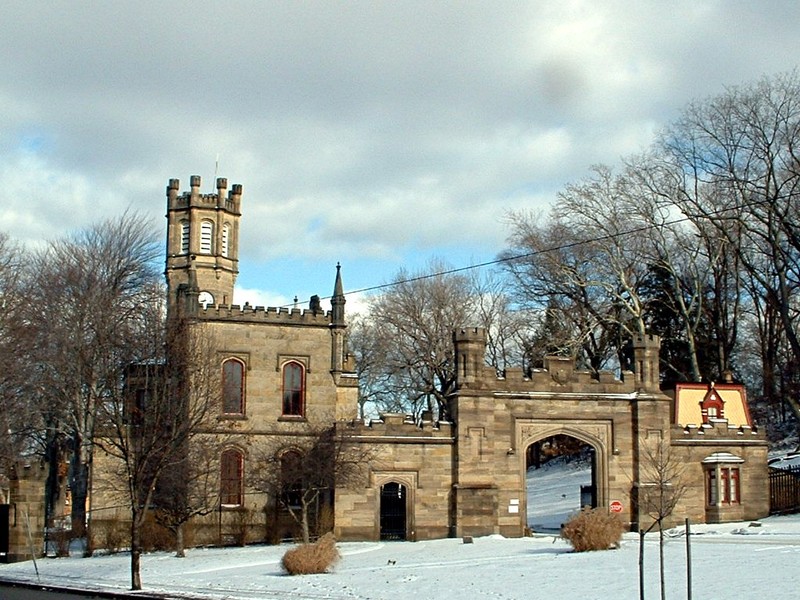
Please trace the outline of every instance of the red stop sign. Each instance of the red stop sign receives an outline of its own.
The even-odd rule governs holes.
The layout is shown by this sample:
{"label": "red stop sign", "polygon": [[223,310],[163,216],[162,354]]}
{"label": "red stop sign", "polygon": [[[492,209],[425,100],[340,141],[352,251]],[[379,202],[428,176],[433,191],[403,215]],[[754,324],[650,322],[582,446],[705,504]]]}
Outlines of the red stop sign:
{"label": "red stop sign", "polygon": [[621,513],[623,509],[623,506],[621,502],[615,500],[610,503],[610,512],[615,513]]}

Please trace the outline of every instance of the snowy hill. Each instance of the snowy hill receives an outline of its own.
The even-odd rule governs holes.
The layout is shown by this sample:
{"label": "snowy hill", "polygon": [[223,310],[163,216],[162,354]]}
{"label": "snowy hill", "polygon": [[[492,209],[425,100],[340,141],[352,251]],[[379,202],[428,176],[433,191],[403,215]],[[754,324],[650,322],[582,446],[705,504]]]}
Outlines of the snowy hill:
{"label": "snowy hill", "polygon": [[578,511],[581,505],[580,487],[591,485],[591,465],[587,460],[568,462],[560,457],[547,462],[539,468],[529,468],[527,474],[528,507],[527,511],[529,527],[535,532],[558,532],[562,523],[566,522],[572,514]]}

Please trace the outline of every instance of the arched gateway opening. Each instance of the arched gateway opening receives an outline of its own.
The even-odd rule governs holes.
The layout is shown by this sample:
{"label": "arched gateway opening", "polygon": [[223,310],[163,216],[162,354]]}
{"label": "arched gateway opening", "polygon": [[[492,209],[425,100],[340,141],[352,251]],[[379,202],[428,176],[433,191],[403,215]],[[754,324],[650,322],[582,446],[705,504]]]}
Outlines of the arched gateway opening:
{"label": "arched gateway opening", "polygon": [[404,485],[394,482],[390,482],[381,486],[380,501],[380,540],[407,540],[407,535],[407,508],[407,491]]}
{"label": "arched gateway opening", "polygon": [[556,531],[575,513],[584,507],[598,507],[598,483],[597,452],[593,446],[585,441],[568,434],[555,434],[535,441],[527,446],[525,456],[527,504],[527,526],[533,531]]}

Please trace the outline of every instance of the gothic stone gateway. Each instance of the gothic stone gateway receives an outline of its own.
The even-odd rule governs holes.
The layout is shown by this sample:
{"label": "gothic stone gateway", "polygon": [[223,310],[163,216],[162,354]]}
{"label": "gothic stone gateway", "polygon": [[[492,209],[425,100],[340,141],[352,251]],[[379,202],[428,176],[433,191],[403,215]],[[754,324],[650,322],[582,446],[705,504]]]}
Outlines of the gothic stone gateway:
{"label": "gothic stone gateway", "polygon": [[[307,310],[240,306],[232,303],[237,270],[242,187],[218,178],[215,193],[200,193],[201,179],[194,175],[189,192],[179,193],[179,180],[171,179],[167,188],[168,222],[166,273],[170,310],[181,310],[209,332],[216,345],[223,385],[216,427],[205,433],[218,441],[218,510],[193,522],[194,544],[225,543],[235,539],[250,541],[274,540],[293,535],[290,522],[276,518],[275,499],[248,487],[257,448],[264,443],[290,448],[313,427],[337,422],[350,443],[368,446],[374,454],[361,485],[334,489],[334,532],[339,539],[360,540],[395,539],[413,540],[497,533],[511,537],[524,535],[527,526],[526,457],[531,446],[554,435],[568,435],[592,447],[594,458],[594,499],[599,508],[622,503],[621,517],[633,527],[649,524],[639,504],[640,491],[649,484],[643,459],[647,445],[665,443],[685,462],[688,492],[675,512],[676,518],[689,517],[695,522],[761,518],[768,513],[767,443],[751,424],[743,393],[706,384],[668,397],[658,387],[659,340],[655,335],[634,338],[634,371],[615,376],[576,371],[570,359],[549,357],[543,369],[528,373],[510,368],[502,379],[484,363],[485,337],[482,329],[460,329],[453,338],[458,369],[456,390],[449,401],[452,422],[414,422],[403,415],[388,414],[367,424],[358,421],[358,381],[344,343],[347,326],[341,274],[337,268],[330,311],[324,312],[313,298]],[[92,503],[93,525],[125,519],[127,513],[107,485],[112,466],[100,455],[94,469],[108,471],[93,477]]]}
{"label": "gothic stone gateway", "polygon": [[[395,414],[356,428],[353,439],[382,448],[369,486],[356,490],[337,490],[336,533],[342,539],[376,539],[380,536],[379,487],[392,480],[407,486],[407,538],[416,539],[499,533],[508,537],[523,536],[528,524],[526,486],[527,450],[532,444],[556,435],[569,435],[593,448],[595,505],[599,507],[622,504],[621,516],[632,528],[647,527],[652,521],[639,501],[640,490],[650,484],[645,449],[662,443],[685,467],[683,478],[688,490],[673,514],[673,521],[713,522],[760,518],[768,514],[767,445],[763,434],[753,431],[742,395],[729,388],[725,402],[736,423],[720,417],[693,424],[674,422],[683,399],[662,394],[658,382],[658,336],[638,336],[633,340],[635,372],[623,372],[621,380],[606,372],[597,376],[575,370],[570,359],[548,358],[544,369],[526,375],[522,370],[509,370],[499,379],[493,368],[484,365],[485,335],[482,329],[464,329],[454,334],[455,353],[458,366],[457,389],[450,401],[454,423],[412,423]],[[737,480],[728,479],[723,490],[716,460],[726,464],[722,469],[735,469]],[[713,392],[699,395],[700,400],[714,396]],[[701,384],[704,390],[723,389]]]}

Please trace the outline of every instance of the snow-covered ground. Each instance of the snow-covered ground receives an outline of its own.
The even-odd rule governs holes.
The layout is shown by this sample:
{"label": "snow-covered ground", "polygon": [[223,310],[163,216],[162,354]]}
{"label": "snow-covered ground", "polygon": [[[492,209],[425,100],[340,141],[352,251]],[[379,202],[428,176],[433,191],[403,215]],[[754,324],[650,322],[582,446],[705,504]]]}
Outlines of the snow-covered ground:
{"label": "snow-covered ground", "polygon": [[561,457],[550,461],[538,469],[530,468],[527,473],[527,491],[528,495],[527,512],[529,527],[535,532],[557,532],[570,516],[579,510],[581,505],[580,488],[591,484],[591,463],[587,461],[567,462]]}
{"label": "snow-covered ground", "polygon": [[[172,597],[227,599],[281,598],[292,599],[454,599],[481,598],[514,599],[532,598],[629,599],[638,597],[638,542],[636,534],[626,534],[620,550],[574,554],[566,543],[552,536],[512,539],[495,536],[476,538],[471,545],[455,539],[420,542],[341,543],[342,559],[331,574],[292,577],[282,574],[278,562],[288,546],[256,546],[226,549],[194,549],[183,560],[161,552],[143,556],[142,576],[145,589],[163,592]],[[800,515],[765,518],[758,527],[748,523],[694,526],[692,538],[693,597],[705,599],[797,598],[800,588]],[[120,554],[90,558],[40,559],[37,563],[42,583],[100,590],[127,590],[129,583],[129,555]],[[685,536],[675,529],[666,544],[667,598],[686,598]],[[657,538],[652,534],[646,541],[646,598],[658,598]],[[0,566],[0,579],[37,582],[32,561]]]}

